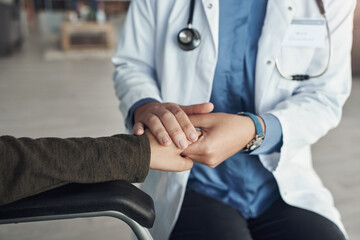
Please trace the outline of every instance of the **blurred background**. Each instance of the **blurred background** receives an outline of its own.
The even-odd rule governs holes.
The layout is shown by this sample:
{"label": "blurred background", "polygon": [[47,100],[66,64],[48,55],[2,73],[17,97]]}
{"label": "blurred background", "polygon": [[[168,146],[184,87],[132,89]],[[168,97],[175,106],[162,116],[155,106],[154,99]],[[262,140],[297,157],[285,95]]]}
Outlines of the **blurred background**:
{"label": "blurred background", "polygon": [[[112,79],[113,67],[110,60],[130,2],[118,0],[0,0],[0,135],[39,137],[52,136],[56,137],[107,136],[125,132],[123,119],[118,109],[118,101],[114,93]],[[324,183],[333,193],[336,205],[340,211],[346,228],[351,239],[360,239],[360,149],[357,145],[360,138],[359,118],[360,120],[360,11],[358,6],[355,16],[353,50],[352,54],[353,76],[353,88],[352,93],[344,108],[343,119],[339,127],[333,130],[313,147],[314,165]],[[9,225],[0,225],[0,240],[41,239],[61,240],[74,239],[129,239],[130,230],[125,224],[110,218],[92,218]]]}

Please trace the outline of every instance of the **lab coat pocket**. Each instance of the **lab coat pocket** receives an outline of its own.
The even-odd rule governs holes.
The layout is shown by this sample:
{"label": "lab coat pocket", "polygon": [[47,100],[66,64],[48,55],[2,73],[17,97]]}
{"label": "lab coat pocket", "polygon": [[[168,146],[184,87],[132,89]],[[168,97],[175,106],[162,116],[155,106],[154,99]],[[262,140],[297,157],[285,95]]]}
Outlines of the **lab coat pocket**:
{"label": "lab coat pocket", "polygon": [[[311,75],[308,71],[314,55],[315,49],[311,48],[300,48],[282,47],[280,56],[278,59],[278,66],[284,75],[288,76],[295,75],[302,75],[306,74]],[[288,90],[292,90],[302,84],[302,81],[296,81],[287,79],[280,77],[277,86],[280,89]]]}

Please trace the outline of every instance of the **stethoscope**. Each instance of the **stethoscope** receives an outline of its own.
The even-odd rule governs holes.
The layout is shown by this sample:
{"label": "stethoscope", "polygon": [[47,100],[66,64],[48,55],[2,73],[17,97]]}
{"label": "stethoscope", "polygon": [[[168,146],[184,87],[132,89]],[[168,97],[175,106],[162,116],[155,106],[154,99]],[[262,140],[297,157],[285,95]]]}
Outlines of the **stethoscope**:
{"label": "stethoscope", "polygon": [[196,29],[192,28],[192,22],[194,10],[195,2],[195,0],[191,0],[190,5],[190,10],[187,25],[187,27],[182,29],[179,33],[178,36],[178,43],[179,47],[185,51],[190,51],[194,49],[200,45],[201,39],[199,32]]}
{"label": "stethoscope", "polygon": [[[193,15],[194,13],[195,0],[191,0],[190,5],[189,17],[188,18],[187,27],[182,29],[179,33],[177,38],[179,47],[185,51],[190,51],[196,48],[200,45],[201,39],[200,33],[195,29],[192,26]],[[302,74],[288,75],[284,73],[281,69],[278,59],[276,57],[275,64],[276,68],[280,75],[284,78],[290,80],[298,81],[302,81],[320,77],[326,73],[329,68],[331,62],[332,56],[332,46],[330,30],[329,28],[325,10],[322,0],[316,0],[317,5],[321,14],[325,20],[326,27],[328,40],[328,51],[329,51],[327,64],[323,71],[315,75]]]}

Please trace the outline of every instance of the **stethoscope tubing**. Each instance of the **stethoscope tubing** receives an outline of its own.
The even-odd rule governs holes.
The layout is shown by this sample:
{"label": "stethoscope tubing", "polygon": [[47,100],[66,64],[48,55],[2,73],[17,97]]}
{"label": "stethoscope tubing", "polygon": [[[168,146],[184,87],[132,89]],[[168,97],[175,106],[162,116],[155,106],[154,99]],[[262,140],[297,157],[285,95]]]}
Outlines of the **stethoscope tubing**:
{"label": "stethoscope tubing", "polygon": [[[332,45],[330,29],[328,23],[324,6],[322,0],[315,0],[319,10],[322,16],[324,17],[328,39],[328,53],[329,51],[327,64],[324,69],[324,70],[319,73],[315,75],[302,74],[290,75],[285,74],[282,70],[280,66],[279,62],[277,58],[275,60],[275,65],[278,72],[283,78],[290,80],[298,81],[302,81],[320,77],[324,75],[328,70],[331,63],[332,57]],[[187,27],[180,30],[177,38],[179,47],[185,51],[189,51],[193,50],[199,46],[201,42],[201,35],[197,30],[192,27],[195,4],[195,0],[191,0],[190,3],[189,15],[187,23]]]}
{"label": "stethoscope tubing", "polygon": [[190,4],[189,15],[187,24],[188,28],[192,28],[192,24],[194,12],[195,4],[195,0],[191,0]]}
{"label": "stethoscope tubing", "polygon": [[323,14],[322,14],[325,20],[325,24],[328,38],[328,53],[329,51],[328,59],[327,63],[323,71],[315,75],[299,75],[301,74],[295,75],[287,75],[281,70],[279,62],[277,58],[276,57],[275,64],[276,68],[280,75],[284,78],[290,80],[299,81],[310,80],[308,79],[318,78],[324,75],[328,70],[330,66],[332,59],[333,52],[332,51],[332,43],[330,30],[327,19],[325,13],[325,11],[320,10],[321,14],[323,11]]}

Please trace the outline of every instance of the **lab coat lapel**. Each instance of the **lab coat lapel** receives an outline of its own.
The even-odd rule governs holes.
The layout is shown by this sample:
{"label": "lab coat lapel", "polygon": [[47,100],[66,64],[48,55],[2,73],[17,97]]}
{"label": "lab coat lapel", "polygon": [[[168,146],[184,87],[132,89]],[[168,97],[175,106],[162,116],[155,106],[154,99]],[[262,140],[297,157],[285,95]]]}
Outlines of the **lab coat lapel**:
{"label": "lab coat lapel", "polygon": [[273,71],[276,71],[275,66],[275,59],[280,53],[282,41],[294,15],[295,10],[295,4],[291,0],[285,1],[279,1],[269,0],[268,2],[267,9],[261,36],[260,37],[258,45],[258,51],[256,63],[255,78],[255,100],[256,112],[262,112],[262,107],[265,100],[266,91],[276,90],[274,89],[268,89],[268,85]]}
{"label": "lab coat lapel", "polygon": [[214,46],[217,53],[218,47],[218,43],[219,23],[219,0],[202,0],[202,6],[204,11],[210,28]]}

